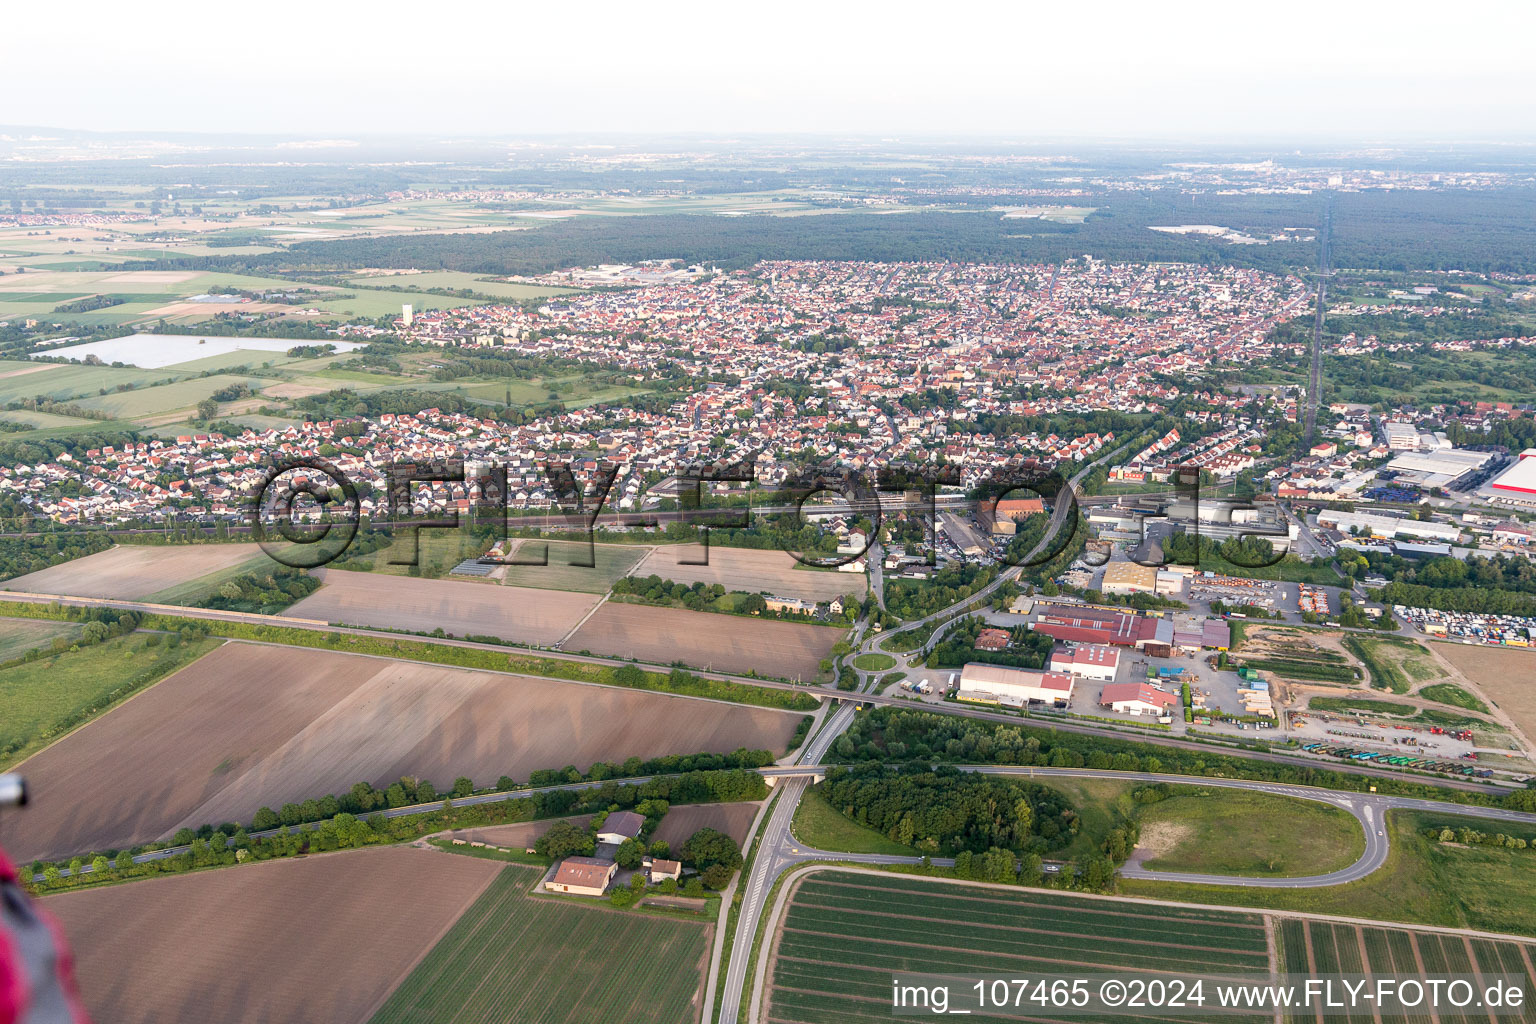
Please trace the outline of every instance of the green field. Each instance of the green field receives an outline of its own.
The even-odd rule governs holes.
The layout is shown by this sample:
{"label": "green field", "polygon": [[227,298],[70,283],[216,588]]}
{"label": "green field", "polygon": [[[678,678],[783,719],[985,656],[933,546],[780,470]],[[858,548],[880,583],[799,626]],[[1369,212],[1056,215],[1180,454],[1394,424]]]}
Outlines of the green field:
{"label": "green field", "polygon": [[0,663],[22,656],[30,649],[48,646],[55,637],[72,637],[79,634],[81,626],[75,623],[30,619],[0,618]]}
{"label": "green field", "polygon": [[69,364],[51,364],[46,370],[0,378],[0,404],[37,397],[61,401],[87,397],[96,398],[102,389],[112,391],[123,384],[142,389],[157,383],[177,380],[183,375],[169,369],[151,370],[127,367],[93,366]]}
{"label": "green field", "polygon": [[586,1024],[599,1020],[628,1024],[683,1024],[698,1019],[709,926],[635,911],[615,910],[598,901],[528,895],[541,871],[509,865],[406,978],[372,1018],[373,1024],[478,1024],[485,1021],[514,1021],[543,1024]]}
{"label": "green field", "polygon": [[[508,565],[504,583],[517,586],[594,593],[606,593],[616,579],[628,574],[648,552],[646,548],[638,546],[583,543],[524,539],[513,556],[528,562],[546,558],[548,565]],[[587,560],[590,556],[595,565],[591,567],[570,564]]]}
{"label": "green field", "polygon": [[1157,855],[1142,862],[1148,869],[1245,876],[1292,876],[1318,874],[1345,868],[1364,853],[1364,836],[1358,821],[1344,810],[1317,802],[1248,791],[1224,789],[1203,790],[1197,786],[1176,786],[1174,797],[1143,807],[1137,816],[1144,845],[1158,832],[1166,843]]}
{"label": "green field", "polygon": [[181,583],[149,595],[144,600],[150,603],[187,606],[193,606],[214,593],[221,584],[243,574],[260,575],[270,574],[278,565],[271,556],[263,552],[235,565]]}
{"label": "green field", "polygon": [[[892,975],[899,972],[1024,977],[1067,970],[1131,975],[1146,972],[1261,974],[1268,970],[1265,922],[1258,915],[1112,902],[1038,891],[968,886],[910,877],[827,871],[804,878],[789,904],[771,974],[766,1021],[854,1023],[892,1021]],[[967,1021],[1052,1020],[1035,1010],[1005,1017],[972,1013]],[[1166,1019],[1139,1014],[1123,1020]],[[1222,1019],[1260,1020],[1258,1016]]]}
{"label": "green field", "polygon": [[1463,927],[1536,936],[1536,917],[1529,912],[1536,903],[1536,879],[1532,851],[1485,846],[1460,847],[1430,842],[1420,833],[1425,827],[1466,827],[1536,840],[1536,826],[1457,817],[1452,814],[1393,811],[1389,816],[1391,847],[1386,865],[1366,878],[1341,885],[1306,889],[1263,889],[1119,879],[1119,888],[1124,894],[1201,903],[1323,913],[1449,927]]}
{"label": "green field", "polygon": [[0,704],[7,712],[0,720],[0,752],[0,767],[23,759],[86,718],[105,710],[126,689],[134,689],[178,669],[218,646],[222,640],[205,639],[171,648],[163,644],[148,648],[146,634],[136,634],[40,659],[0,671]]}
{"label": "green field", "polygon": [[853,666],[858,669],[869,671],[882,671],[894,667],[897,660],[889,655],[872,652],[859,655],[853,659]]}
{"label": "green field", "polygon": [[223,388],[242,383],[258,389],[272,383],[264,378],[224,375],[198,377],[156,387],[139,388],[81,400],[78,404],[84,408],[103,411],[121,419],[141,419],[193,408],[202,400]]}
{"label": "green field", "polygon": [[1441,673],[1434,663],[1431,653],[1420,645],[1410,641],[1349,633],[1343,639],[1344,646],[1358,657],[1370,672],[1372,686],[1401,694],[1409,692],[1416,683],[1439,677]]}
{"label": "green field", "polygon": [[[1330,973],[1423,976],[1478,973],[1482,975],[1513,974],[1526,977],[1525,992],[1531,992],[1533,948],[1527,944],[1409,930],[1284,918],[1276,923],[1276,945],[1284,972],[1305,975]],[[1480,1020],[1489,1018],[1441,1013],[1440,1021]],[[1394,1023],[1408,1019],[1399,1013],[1383,1012],[1375,1019]],[[1529,1013],[1496,1019],[1514,1021],[1531,1019]],[[1368,1012],[1350,1019],[1372,1021]]]}
{"label": "green field", "polygon": [[876,831],[855,822],[832,807],[816,787],[806,791],[796,809],[792,824],[792,835],[810,847],[827,851],[915,856],[918,852],[914,848],[900,844]]}
{"label": "green field", "polygon": [[1427,685],[1416,694],[1422,698],[1468,710],[1487,714],[1490,710],[1484,702],[1462,687],[1449,683]]}

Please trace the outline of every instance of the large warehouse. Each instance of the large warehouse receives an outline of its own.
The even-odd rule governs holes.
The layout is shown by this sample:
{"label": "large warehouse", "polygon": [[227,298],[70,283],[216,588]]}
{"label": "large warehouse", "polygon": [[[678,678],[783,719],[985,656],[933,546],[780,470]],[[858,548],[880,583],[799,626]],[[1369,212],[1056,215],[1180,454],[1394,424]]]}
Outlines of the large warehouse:
{"label": "large warehouse", "polygon": [[1524,504],[1536,504],[1536,447],[1522,451],[1518,461],[1514,465],[1492,481],[1489,491],[1495,497]]}
{"label": "large warehouse", "polygon": [[1451,488],[1464,477],[1485,465],[1496,456],[1492,453],[1452,448],[1442,448],[1426,452],[1407,452],[1397,455],[1386,464],[1384,469],[1395,472],[1397,482],[1416,485],[1427,488]]}
{"label": "large warehouse", "polygon": [[963,667],[959,684],[958,699],[975,702],[1020,707],[1033,703],[1042,703],[1064,707],[1072,695],[1074,677],[1063,673],[1018,669],[982,663],[969,663]]}

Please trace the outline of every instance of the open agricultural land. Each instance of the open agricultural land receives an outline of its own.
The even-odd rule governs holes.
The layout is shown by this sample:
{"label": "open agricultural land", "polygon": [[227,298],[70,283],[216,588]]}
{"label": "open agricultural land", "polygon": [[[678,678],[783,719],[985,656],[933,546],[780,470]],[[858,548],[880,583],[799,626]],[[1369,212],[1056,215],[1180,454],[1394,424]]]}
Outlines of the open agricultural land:
{"label": "open agricultural land", "polygon": [[[0,706],[6,710],[0,717],[0,767],[19,761],[141,687],[170,674],[212,650],[220,641],[204,639],[171,647],[155,636],[138,633],[71,650],[51,651],[42,657],[0,669]],[[76,634],[84,629],[80,626],[72,626]],[[45,623],[69,627],[70,623]]]}
{"label": "open agricultural land", "polygon": [[257,809],[342,792],[360,780],[382,787],[406,774],[428,779],[444,789],[461,774],[485,785],[504,774],[523,780],[535,769],[698,751],[727,752],[743,747],[783,750],[803,715],[624,689],[306,649],[231,642],[28,760],[25,770],[35,788],[51,797],[28,810],[27,832],[9,841],[9,851],[21,860],[147,842],[185,826],[249,820]]}
{"label": "open agricultural land", "polygon": [[[521,587],[597,593],[606,593],[616,579],[630,573],[646,555],[647,549],[636,545],[594,544],[524,539],[517,542],[509,557],[526,562],[542,562],[546,564],[510,564],[492,574],[504,583]],[[592,565],[577,564],[591,560]]]}
{"label": "open agricultural land", "polygon": [[367,573],[347,571],[321,571],[324,585],[315,593],[290,607],[288,615],[327,622],[417,632],[439,629],[457,636],[489,636],[542,647],[553,644],[572,630],[599,600],[594,596],[572,592],[488,586],[479,583],[403,577],[384,580]]}
{"label": "open agricultural land", "polygon": [[195,545],[122,545],[6,581],[3,589],[20,592],[125,600],[144,599],[221,571],[231,569],[265,556],[257,545],[234,543]]}
{"label": "open agricultural land", "polygon": [[678,662],[708,670],[812,681],[820,675],[820,663],[846,631],[834,628],[678,609],[607,603],[591,616],[565,643],[565,649],[666,664]]}
{"label": "open agricultural land", "polygon": [[73,946],[82,998],[95,1019],[130,1024],[160,1024],[168,1021],[257,1020],[274,1024],[361,1024],[497,876],[496,863],[407,847],[385,847],[282,860],[56,895],[43,903],[60,920]]}
{"label": "open agricultural land", "polygon": [[[655,575],[680,583],[720,584],[728,591],[763,592],[771,596],[797,599],[820,603],[852,593],[861,598],[865,586],[863,577],[803,567],[789,553],[774,549],[750,549],[712,545],[706,550],[700,543],[658,547],[632,571],[635,576]],[[707,564],[686,564],[707,561]]]}
{"label": "open agricultural land", "polygon": [[372,1018],[372,1024],[478,1024],[487,1020],[574,1024],[609,1020],[635,1024],[687,1024],[700,1020],[711,925],[609,908],[604,904],[528,894],[542,875],[540,870],[508,866],[401,984]]}
{"label": "open agricultural land", "polygon": [[1455,668],[1517,725],[1526,737],[1536,738],[1536,651],[1445,643],[1437,643],[1432,646],[1436,654]]}
{"label": "open agricultural land", "polygon": [[56,637],[70,638],[78,634],[81,628],[79,623],[26,619],[0,618],[0,663],[22,656],[31,649],[47,645]]}
{"label": "open agricultural land", "polygon": [[670,807],[653,837],[668,842],[675,851],[691,836],[701,828],[710,828],[732,837],[739,846],[745,847],[748,829],[760,809],[759,802],[683,805]]}
{"label": "open agricultural land", "polygon": [[[1536,976],[1532,958],[1536,950],[1531,944],[1417,930],[1385,928],[1314,920],[1287,918],[1275,922],[1278,953],[1285,972],[1301,975],[1330,974],[1361,974],[1410,976],[1428,978],[1473,974],[1485,976],[1508,974],[1524,977],[1527,993]],[[1529,1014],[1517,1014],[1509,1019],[1529,1020]],[[1452,1014],[1441,1014],[1439,1020],[1456,1019]],[[1381,1019],[1403,1019],[1399,1016],[1382,1014]],[[1478,1019],[1469,1014],[1464,1020]]]}
{"label": "open agricultural land", "polygon": [[[1261,915],[1123,903],[1036,891],[956,884],[886,874],[831,870],[800,878],[771,946],[771,982],[762,1019],[773,1024],[852,1024],[890,1020],[892,972],[1021,976],[1075,970],[1126,975],[1148,972],[1259,974],[1269,971],[1266,924]],[[1032,1020],[1051,1020],[1050,1014],[1029,1014]],[[1000,1019],[972,1014],[970,1020]]]}

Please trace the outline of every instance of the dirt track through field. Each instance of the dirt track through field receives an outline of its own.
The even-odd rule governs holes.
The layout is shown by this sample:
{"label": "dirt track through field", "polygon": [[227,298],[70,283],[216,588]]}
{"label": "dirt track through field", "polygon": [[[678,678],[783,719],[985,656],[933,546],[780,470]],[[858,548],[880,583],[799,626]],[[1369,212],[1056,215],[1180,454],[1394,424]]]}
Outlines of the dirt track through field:
{"label": "dirt track through field", "polygon": [[387,847],[260,863],[52,896],[42,902],[61,922],[74,948],[82,997],[95,1020],[125,1024],[243,1020],[277,1024],[364,1024],[372,1012],[480,894],[504,866],[497,862],[405,847]]}
{"label": "dirt track through field", "polygon": [[430,631],[439,627],[456,636],[483,635],[535,645],[550,645],[565,636],[600,599],[599,595],[445,580],[376,575],[357,571],[320,571],[324,584],[317,592],[292,606],[287,614],[321,621],[413,631]]}
{"label": "dirt track through field", "polygon": [[[706,554],[702,544],[660,546],[631,571],[631,576],[642,577],[652,575],[687,584],[698,582],[723,585],[727,591],[764,592],[777,597],[823,602],[849,594],[862,598],[867,585],[863,575],[802,568],[790,554],[774,549],[752,549],[711,546]],[[683,564],[706,560],[707,565]]]}
{"label": "dirt track through field", "polygon": [[460,774],[486,786],[503,774],[525,781],[532,770],[677,753],[728,752],[741,747],[783,750],[801,715],[626,689],[515,675],[492,673],[322,651],[231,642],[26,761],[24,769],[38,798],[26,811],[25,831],[7,829],[3,839],[16,859],[63,856],[159,839],[184,826],[250,821],[257,808],[343,793],[359,780],[383,787],[407,774],[428,779],[444,792]]}
{"label": "dirt track through field", "polygon": [[149,546],[123,545],[5,581],[5,590],[124,600],[141,599],[182,583],[237,565],[262,554],[259,545],[243,543]]}
{"label": "dirt track through field", "polygon": [[680,609],[608,602],[565,642],[564,649],[667,664],[676,661],[707,670],[734,673],[755,672],[762,676],[808,680],[816,679],[820,662],[846,631],[836,628]]}

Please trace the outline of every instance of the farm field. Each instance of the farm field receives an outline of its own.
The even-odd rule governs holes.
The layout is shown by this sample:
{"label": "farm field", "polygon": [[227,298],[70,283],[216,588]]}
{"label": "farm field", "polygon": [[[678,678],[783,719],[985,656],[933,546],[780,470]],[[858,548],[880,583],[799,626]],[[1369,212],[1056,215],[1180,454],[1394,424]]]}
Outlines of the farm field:
{"label": "farm field", "polygon": [[171,370],[146,370],[129,367],[122,367],[52,364],[48,371],[20,374],[0,378],[0,404],[39,397],[63,401],[89,396],[98,397],[101,389],[115,390],[121,384],[140,388],[178,379],[181,375]]}
{"label": "farm field", "polygon": [[154,387],[138,388],[106,395],[80,399],[77,404],[82,408],[104,412],[116,418],[138,420],[177,418],[176,414],[194,408],[197,403],[223,388],[243,384],[258,390],[269,382],[261,377],[217,375],[208,377],[199,377]]}
{"label": "farm field", "polygon": [[231,642],[29,760],[27,771],[37,791],[51,796],[28,810],[27,833],[8,842],[8,851],[21,860],[150,841],[186,825],[250,820],[256,809],[342,792],[360,780],[382,787],[406,774],[426,778],[445,789],[460,774],[486,784],[504,773],[523,780],[535,769],[674,753],[728,752],[743,746],[783,751],[802,715],[625,689],[307,649]]}
{"label": "farm field", "polygon": [[545,647],[563,638],[599,600],[595,596],[570,592],[489,586],[479,583],[404,577],[392,578],[386,582],[369,573],[319,570],[324,583],[317,592],[290,607],[288,615],[345,624],[424,632],[440,628],[456,636],[485,635]]}
{"label": "farm field", "polygon": [[706,559],[704,546],[698,544],[659,546],[632,571],[635,576],[655,575],[681,583],[721,584],[728,591],[765,592],[773,596],[823,602],[852,593],[861,598],[867,585],[864,576],[802,568],[788,552],[710,545],[707,555],[708,565],[684,564],[684,560],[699,561]]}
{"label": "farm field", "polygon": [[3,588],[12,591],[125,600],[139,600],[222,570],[243,564],[262,554],[260,547],[251,544],[219,543],[211,544],[149,546],[122,545],[6,581]]}
{"label": "farm field", "polygon": [[[797,884],[774,942],[763,1020],[776,1024],[851,1024],[891,1020],[891,977],[894,972],[1025,976],[1065,969],[1130,974],[1161,971],[1244,974],[1267,972],[1266,926],[1260,915],[1122,903],[1028,890],[965,885],[886,874],[831,870],[804,877]],[[999,1021],[1007,1018],[971,1014],[969,1021]],[[1056,1018],[1030,1013],[1030,1020],[1048,1021]]]}
{"label": "farm field", "polygon": [[684,805],[670,807],[652,838],[667,841],[675,851],[700,828],[711,828],[731,837],[744,848],[747,832],[760,807],[759,802],[737,802],[732,803]]}
{"label": "farm field", "polygon": [[1536,651],[1445,643],[1435,643],[1433,647],[1434,652],[1462,674],[1481,691],[1482,695],[1491,700],[1530,738],[1536,739]]}
{"label": "farm field", "polygon": [[213,571],[148,595],[147,600],[151,603],[192,606],[215,592],[222,583],[241,575],[250,574],[254,575],[270,573],[281,565],[258,547],[255,553],[242,561],[218,568]]}
{"label": "farm field", "polygon": [[[287,350],[296,346],[316,343],[294,339],[160,334],[141,332],[121,337],[52,349],[48,354],[79,360],[93,354],[104,363],[120,362],[145,369],[172,367],[193,371],[217,368],[209,363],[219,359],[219,365],[229,365],[291,362],[295,357],[286,356]],[[329,341],[338,351],[347,352],[362,347],[358,342]]]}
{"label": "farm field", "polygon": [[1142,866],[1156,870],[1255,876],[1293,876],[1323,873],[1347,867],[1364,853],[1364,836],[1356,819],[1341,809],[1313,801],[1235,790],[1205,791],[1196,786],[1178,786],[1170,798],[1141,808],[1136,816],[1140,824],[1139,852]]}
{"label": "farm field", "polygon": [[506,867],[372,1017],[372,1024],[475,1024],[487,1021],[516,1021],[531,1024],[588,1024],[593,1021],[622,1021],[626,1024],[687,1024],[700,1018],[710,925],[611,909],[601,903],[527,895],[542,873],[537,869]]}
{"label": "farm field", "polygon": [[[640,546],[569,542],[525,539],[518,541],[512,557],[529,561],[544,559],[548,565],[507,565],[504,572],[496,570],[504,583],[522,587],[596,593],[606,593],[615,580],[629,573],[646,554],[646,549]],[[589,567],[570,564],[574,561],[586,561],[589,557],[596,565]]]}
{"label": "farm field", "polygon": [[820,674],[819,663],[846,631],[834,628],[668,608],[608,603],[591,616],[566,642],[565,649],[666,664],[676,661],[708,670],[794,679],[813,680]]}
{"label": "farm field", "polygon": [[1495,830],[1536,842],[1536,827],[1506,822],[1494,826],[1490,821],[1447,814],[1394,811],[1387,816],[1391,845],[1386,865],[1360,881],[1313,889],[1264,889],[1119,879],[1119,891],[1128,895],[1211,904],[1333,914],[1444,927],[1459,927],[1536,936],[1536,924],[1528,910],[1536,901],[1536,878],[1530,870],[1530,852],[1483,845],[1463,846],[1428,841],[1421,830],[1466,827],[1481,831]]}
{"label": "farm field", "polygon": [[[66,651],[0,670],[0,703],[7,711],[0,719],[0,766],[25,757],[65,731],[81,716],[101,711],[121,688],[131,689],[167,674],[213,649],[219,641],[205,640],[173,648],[163,645],[149,647],[147,634],[116,638],[75,651]],[[68,626],[61,622],[44,625]]]}
{"label": "farm field", "polygon": [[72,637],[78,635],[82,627],[80,623],[14,618],[0,618],[0,663],[22,656],[30,649],[47,645],[55,637]]}
{"label": "farm field", "polygon": [[[1422,931],[1288,918],[1275,921],[1276,945],[1285,972],[1300,974],[1364,974],[1439,977],[1453,974],[1524,975],[1527,993],[1536,974],[1532,959],[1536,951],[1530,944]],[[1440,1013],[1439,1020],[1473,1020],[1481,1018]],[[1389,1021],[1406,1020],[1402,1015],[1383,1012],[1378,1019]],[[1530,1020],[1530,1014],[1516,1015],[1502,1019]],[[1369,1012],[1356,1019],[1371,1020]]]}
{"label": "farm field", "polygon": [[[73,945],[83,1000],[95,1019],[127,1024],[255,1019],[270,1024],[361,1024],[498,875],[495,862],[406,847],[380,847],[171,876],[47,897],[42,904],[60,920]],[[217,922],[217,940],[188,941]]]}

